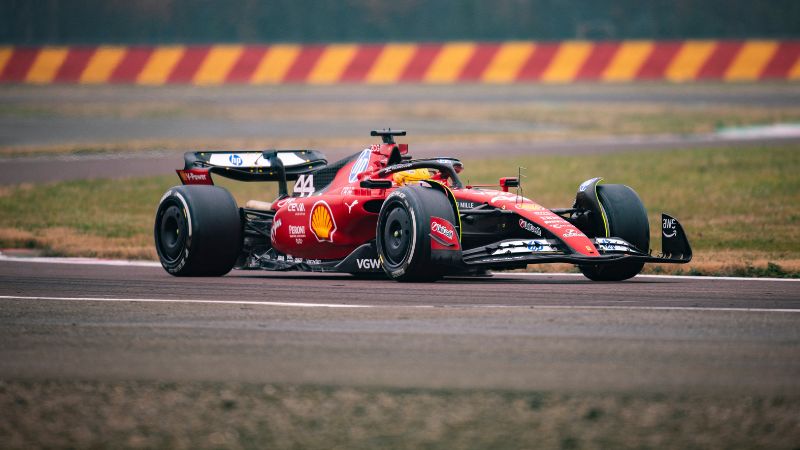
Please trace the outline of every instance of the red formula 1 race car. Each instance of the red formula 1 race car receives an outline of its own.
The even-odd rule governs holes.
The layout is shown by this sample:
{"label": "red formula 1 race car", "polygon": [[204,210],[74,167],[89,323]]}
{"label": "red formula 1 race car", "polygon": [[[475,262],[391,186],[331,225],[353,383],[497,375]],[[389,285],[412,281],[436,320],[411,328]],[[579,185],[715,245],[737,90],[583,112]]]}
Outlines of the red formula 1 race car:
{"label": "red formula 1 race car", "polygon": [[[675,218],[662,214],[662,254],[651,255],[648,217],[639,196],[626,185],[600,184],[601,177],[581,183],[573,207],[548,209],[518,194],[519,178],[500,178],[498,190],[465,186],[459,178],[463,165],[455,158],[410,159],[407,145],[395,143],[394,136],[405,136],[404,130],[371,132],[383,141],[331,165],[320,152],[309,150],[232,151],[186,152],[184,169],[177,171],[184,185],[170,188],[161,199],[156,214],[154,232],[157,252],[164,268],[175,276],[221,276],[233,268],[281,271],[341,272],[360,275],[383,274],[396,281],[432,281],[447,275],[483,274],[489,269],[525,268],[528,264],[561,262],[576,264],[587,278],[600,281],[621,281],[637,275],[646,263],[687,263],[693,255],[683,229]],[[213,185],[212,174],[237,180],[278,182],[278,196],[273,203],[252,200],[240,208],[228,190]],[[291,194],[288,190],[289,181],[294,182]]]}

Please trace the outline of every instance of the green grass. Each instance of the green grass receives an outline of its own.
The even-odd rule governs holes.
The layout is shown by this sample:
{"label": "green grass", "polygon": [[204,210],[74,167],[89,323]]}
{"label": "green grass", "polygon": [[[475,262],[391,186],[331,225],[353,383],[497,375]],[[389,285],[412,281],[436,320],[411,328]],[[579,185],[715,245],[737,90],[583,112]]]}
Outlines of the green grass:
{"label": "green grass", "polygon": [[397,389],[222,383],[93,382],[77,381],[44,381],[40,382],[0,382],[0,436],[6,448],[304,448],[489,449],[545,448],[560,449],[590,448],[757,448],[796,449],[800,435],[798,397],[781,395],[617,393],[576,393],[470,390]]}
{"label": "green grass", "polygon": [[[40,185],[27,185],[11,188],[0,188],[0,248],[42,248],[46,254],[62,256],[94,256],[141,259],[156,259],[152,239],[153,218],[159,199],[168,188],[181,183],[176,175],[114,180],[105,179],[72,181]],[[239,183],[221,179],[218,184],[231,190],[241,204],[252,198],[273,199],[277,188],[271,184],[251,183]]]}
{"label": "green grass", "polygon": [[[658,248],[660,211],[672,214],[684,225],[694,249],[696,261],[689,266],[654,266],[653,271],[679,271],[702,274],[735,274],[753,276],[797,276],[800,272],[800,215],[797,209],[800,198],[800,148],[796,144],[777,147],[753,147],[634,152],[574,157],[545,156],[466,161],[462,179],[476,184],[494,182],[500,177],[517,175],[517,167],[525,167],[522,187],[526,196],[548,207],[571,206],[578,183],[595,176],[603,176],[608,183],[626,184],[635,188],[649,210],[653,246]],[[40,247],[53,254],[154,258],[151,239],[153,214],[159,198],[168,187],[177,183],[177,176],[138,179],[75,181],[36,186],[11,187],[0,190],[0,247]],[[224,181],[241,203],[251,198],[272,200],[275,186]]]}

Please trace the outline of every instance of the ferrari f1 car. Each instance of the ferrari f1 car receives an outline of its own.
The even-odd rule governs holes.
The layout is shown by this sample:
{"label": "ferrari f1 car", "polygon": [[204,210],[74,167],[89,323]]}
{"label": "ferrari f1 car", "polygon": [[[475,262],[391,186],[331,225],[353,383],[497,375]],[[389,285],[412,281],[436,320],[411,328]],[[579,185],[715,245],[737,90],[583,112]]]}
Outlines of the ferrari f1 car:
{"label": "ferrari f1 car", "polygon": [[[518,177],[501,178],[495,188],[465,185],[458,176],[464,165],[456,158],[411,159],[407,144],[396,144],[394,137],[407,134],[401,130],[371,131],[383,141],[330,165],[322,154],[312,150],[226,151],[187,152],[184,169],[176,170],[183,184],[169,189],[160,200],[154,226],[155,244],[162,266],[174,276],[222,276],[234,268],[279,271],[343,272],[358,275],[383,275],[398,281],[434,281],[444,276],[485,274],[489,269],[515,269],[538,263],[573,263],[592,281],[620,281],[636,276],[646,263],[689,263],[693,254],[681,224],[674,218],[663,213],[661,221],[662,251],[656,257],[650,249],[650,231],[647,213],[638,195],[629,186],[603,183],[599,177],[580,183],[574,204],[568,208],[546,208],[520,194]],[[212,174],[242,181],[278,182],[278,197],[272,202],[250,200],[241,208],[227,190],[213,185]],[[294,181],[291,194],[287,188]]]}

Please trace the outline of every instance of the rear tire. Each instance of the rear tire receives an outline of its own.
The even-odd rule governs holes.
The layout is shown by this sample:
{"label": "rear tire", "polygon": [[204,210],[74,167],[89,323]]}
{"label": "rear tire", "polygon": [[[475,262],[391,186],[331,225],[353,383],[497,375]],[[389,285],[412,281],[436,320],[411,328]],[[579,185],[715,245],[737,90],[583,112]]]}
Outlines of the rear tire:
{"label": "rear tire", "polygon": [[[628,186],[616,184],[597,185],[597,194],[608,221],[609,237],[617,237],[625,240],[645,253],[649,250],[650,232],[646,209],[635,191]],[[619,281],[631,278],[639,274],[644,266],[644,262],[621,262],[623,263],[579,267],[582,273],[588,278],[594,281]]]}
{"label": "rear tire", "polygon": [[392,279],[403,282],[428,282],[440,279],[447,268],[434,263],[432,257],[430,232],[431,228],[431,217],[438,217],[453,223],[455,214],[446,196],[437,189],[416,185],[403,187],[392,193],[383,204],[379,214],[376,235],[376,244],[379,257],[385,272]]}
{"label": "rear tire", "polygon": [[157,210],[154,227],[155,246],[161,263],[166,271],[175,276],[220,276],[229,272],[233,267],[242,249],[243,238],[242,221],[236,201],[226,189],[213,186],[177,186],[170,189],[162,198]]}

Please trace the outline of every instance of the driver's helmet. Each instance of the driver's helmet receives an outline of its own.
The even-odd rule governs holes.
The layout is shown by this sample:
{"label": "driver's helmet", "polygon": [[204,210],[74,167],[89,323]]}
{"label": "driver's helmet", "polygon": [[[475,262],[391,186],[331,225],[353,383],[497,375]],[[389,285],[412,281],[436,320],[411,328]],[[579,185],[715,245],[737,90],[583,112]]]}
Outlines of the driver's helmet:
{"label": "driver's helmet", "polygon": [[406,184],[410,184],[431,178],[431,174],[429,170],[424,168],[415,169],[397,172],[393,175],[393,180],[398,186],[402,186]]}

